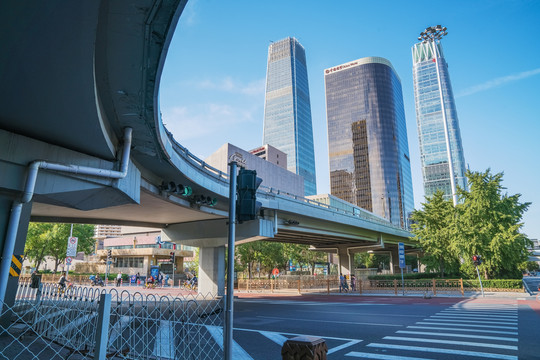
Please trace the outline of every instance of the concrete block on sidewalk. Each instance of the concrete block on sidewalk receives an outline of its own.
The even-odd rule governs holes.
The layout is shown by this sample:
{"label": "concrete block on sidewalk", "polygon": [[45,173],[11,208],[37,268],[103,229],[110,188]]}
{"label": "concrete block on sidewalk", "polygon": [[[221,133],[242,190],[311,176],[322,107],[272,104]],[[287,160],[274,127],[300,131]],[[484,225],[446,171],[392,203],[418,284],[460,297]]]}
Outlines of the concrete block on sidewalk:
{"label": "concrete block on sidewalk", "polygon": [[292,338],[286,341],[283,346],[281,351],[283,360],[326,360],[328,348],[324,340],[320,338],[311,336],[297,336],[299,337]]}

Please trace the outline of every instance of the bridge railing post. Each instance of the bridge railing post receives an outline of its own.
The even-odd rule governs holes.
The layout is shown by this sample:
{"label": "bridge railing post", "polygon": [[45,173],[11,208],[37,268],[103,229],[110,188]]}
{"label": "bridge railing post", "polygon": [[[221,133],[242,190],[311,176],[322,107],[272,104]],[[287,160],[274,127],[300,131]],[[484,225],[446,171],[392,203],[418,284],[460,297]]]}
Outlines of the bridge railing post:
{"label": "bridge railing post", "polygon": [[325,280],[327,281],[327,293],[329,296],[330,290],[330,279]]}

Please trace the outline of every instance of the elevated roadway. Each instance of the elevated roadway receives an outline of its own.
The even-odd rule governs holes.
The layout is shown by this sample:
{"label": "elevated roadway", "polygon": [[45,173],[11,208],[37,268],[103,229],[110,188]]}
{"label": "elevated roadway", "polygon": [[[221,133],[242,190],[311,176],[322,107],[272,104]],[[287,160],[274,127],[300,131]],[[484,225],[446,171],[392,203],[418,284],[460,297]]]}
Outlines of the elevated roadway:
{"label": "elevated roadway", "polygon": [[[0,151],[0,246],[2,250],[2,272],[0,276],[0,300],[17,279],[7,277],[5,270],[9,268],[12,256],[23,254],[28,221],[40,221],[129,224],[162,228],[172,241],[201,247],[201,279],[208,278],[215,291],[222,292],[222,263],[227,234],[228,176],[204,163],[176,141],[163,125],[160,116],[158,95],[160,79],[168,47],[187,0],[35,1],[21,1],[0,4]],[[402,240],[411,250],[415,245],[408,237],[409,233],[367,212],[347,213],[313,201],[263,189],[257,194],[265,209],[259,219],[237,226],[238,241],[250,241],[261,239],[309,244],[322,250],[339,252],[345,272],[351,268],[350,252],[371,250],[390,251],[396,260],[396,243]],[[192,196],[183,196],[173,190],[178,185],[189,186],[194,190]],[[218,200],[214,206],[201,201],[201,197]]]}

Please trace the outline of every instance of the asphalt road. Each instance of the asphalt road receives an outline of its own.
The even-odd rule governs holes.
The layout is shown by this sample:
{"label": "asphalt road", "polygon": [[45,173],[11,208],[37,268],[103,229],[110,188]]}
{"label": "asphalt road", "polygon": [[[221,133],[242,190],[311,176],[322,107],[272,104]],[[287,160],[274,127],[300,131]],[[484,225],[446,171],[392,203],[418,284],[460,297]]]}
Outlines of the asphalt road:
{"label": "asphalt road", "polygon": [[428,299],[418,298],[349,297],[343,296],[319,297],[264,298],[260,299],[242,298],[235,300],[234,321],[234,360],[253,359],[281,359],[282,344],[288,339],[302,334],[324,338],[328,347],[328,359],[353,359],[357,358],[386,359],[540,359],[540,303],[535,300],[439,298]]}

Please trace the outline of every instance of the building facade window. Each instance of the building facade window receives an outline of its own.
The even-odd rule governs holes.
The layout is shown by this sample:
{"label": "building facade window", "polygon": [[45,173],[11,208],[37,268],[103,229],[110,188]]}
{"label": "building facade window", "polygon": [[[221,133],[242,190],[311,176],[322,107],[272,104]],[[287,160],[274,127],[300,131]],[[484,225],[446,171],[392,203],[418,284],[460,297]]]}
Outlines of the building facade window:
{"label": "building facade window", "polygon": [[457,113],[448,70],[448,66],[444,57],[441,44],[437,42],[436,47],[437,55],[433,51],[433,45],[429,42],[415,44],[412,49],[413,59],[413,78],[417,125],[425,196],[431,196],[438,190],[443,190],[446,199],[452,198],[448,153],[446,143],[444,123],[437,74],[437,65],[439,69],[448,129],[448,136],[454,172],[455,184],[463,189],[467,189],[467,184],[465,176],[465,163]]}
{"label": "building facade window", "polygon": [[295,38],[290,37],[271,44],[268,51],[268,60],[265,104],[263,144],[269,144],[287,154],[287,169],[303,177],[305,195],[316,195],[316,181],[313,134],[305,49]]}
{"label": "building facade window", "polygon": [[403,228],[409,229],[409,217],[413,210],[414,203],[407,134],[401,83],[389,60],[376,57],[370,57],[357,60],[325,70],[325,81],[329,152],[331,194],[382,217]]}

